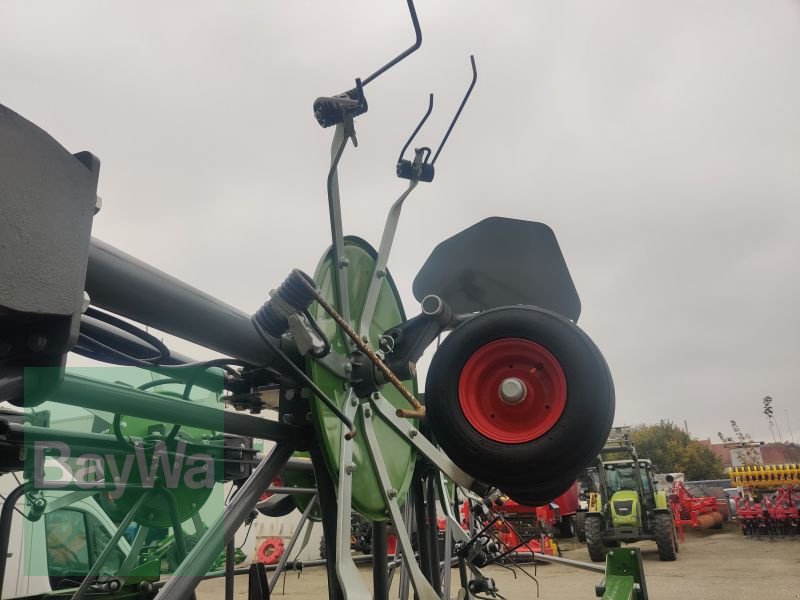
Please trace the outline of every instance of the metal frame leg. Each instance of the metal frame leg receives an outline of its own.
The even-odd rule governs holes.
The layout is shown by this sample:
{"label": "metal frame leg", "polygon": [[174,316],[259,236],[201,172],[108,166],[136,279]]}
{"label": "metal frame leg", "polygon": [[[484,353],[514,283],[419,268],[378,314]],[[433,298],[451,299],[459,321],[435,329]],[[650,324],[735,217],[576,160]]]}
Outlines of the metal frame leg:
{"label": "metal frame leg", "polygon": [[233,537],[236,531],[256,504],[262,491],[268,487],[272,480],[294,451],[293,445],[278,444],[262,461],[233,498],[225,510],[212,524],[163,588],[159,596],[159,600],[183,600],[189,596],[218,557],[221,545],[227,544]]}
{"label": "metal frame leg", "polygon": [[[298,539],[308,520],[309,516],[317,501],[316,494],[310,501],[306,507],[284,552],[280,558],[272,578],[269,583],[269,591],[273,591],[281,574]],[[309,527],[314,526],[311,521]]]}
{"label": "metal frame leg", "polygon": [[[372,422],[372,410],[366,405],[362,412],[362,430],[367,443],[367,449],[380,482],[383,496],[388,509],[390,519],[394,526],[401,549],[404,562],[408,570],[411,581],[415,591],[420,600],[440,600],[439,596],[423,575],[415,559],[410,539],[403,527],[402,516],[396,498],[397,493],[391,486],[391,482],[379,446]],[[424,533],[418,535],[420,541]]]}
{"label": "metal frame leg", "polygon": [[336,502],[336,489],[332,478],[326,465],[321,451],[318,445],[314,445],[310,450],[311,458],[314,469],[317,485],[320,508],[322,516],[323,536],[329,549],[326,556],[326,565],[328,584],[328,594],[329,600],[343,600],[343,595],[336,572],[336,529],[338,509]]}
{"label": "metal frame leg", "polygon": [[374,600],[388,600],[389,595],[388,572],[388,539],[387,524],[384,522],[372,522],[372,546],[373,568],[373,588]]}

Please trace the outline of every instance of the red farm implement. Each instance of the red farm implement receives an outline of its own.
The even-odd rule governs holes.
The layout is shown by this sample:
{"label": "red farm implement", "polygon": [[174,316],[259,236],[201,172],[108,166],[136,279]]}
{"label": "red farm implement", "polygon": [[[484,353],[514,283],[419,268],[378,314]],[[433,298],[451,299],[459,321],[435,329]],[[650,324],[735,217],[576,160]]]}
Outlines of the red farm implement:
{"label": "red farm implement", "polygon": [[800,464],[782,465],[752,466],[731,468],[730,475],[732,483],[742,488],[743,492],[736,499],[736,507],[743,534],[751,537],[776,536],[797,536],[800,532]]}
{"label": "red farm implement", "polygon": [[679,530],[681,543],[684,539],[683,526],[689,526],[695,529],[718,528],[722,526],[724,519],[718,508],[717,498],[710,496],[694,496],[689,492],[681,481],[673,481],[673,486],[669,498],[673,513],[674,521]]}

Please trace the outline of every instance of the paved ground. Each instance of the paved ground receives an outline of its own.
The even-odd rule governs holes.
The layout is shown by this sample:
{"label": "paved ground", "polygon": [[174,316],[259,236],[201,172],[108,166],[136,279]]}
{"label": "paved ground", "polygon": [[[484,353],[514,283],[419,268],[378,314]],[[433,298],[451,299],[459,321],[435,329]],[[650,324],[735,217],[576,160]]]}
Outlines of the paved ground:
{"label": "paved ground", "polygon": [[[652,542],[638,543],[643,551],[648,589],[653,600],[680,598],[695,600],[733,600],[759,598],[774,600],[800,600],[800,539],[751,540],[743,538],[737,526],[730,526],[722,531],[688,532],[686,541],[680,548],[678,562],[660,562]],[[602,579],[601,575],[556,565],[539,565],[536,571],[540,597],[544,599],[594,599],[594,586]],[[307,600],[324,598],[326,594],[326,579],[323,569],[308,569],[300,577],[290,572],[285,579],[285,597],[289,600]],[[536,583],[520,573],[515,579],[512,573],[500,567],[489,568],[489,575],[495,579],[501,592],[508,600],[526,600],[536,597]],[[197,594],[198,600],[216,600],[224,597],[224,585],[220,579],[203,583]],[[589,561],[586,549],[573,540],[562,543],[565,558]],[[245,598],[246,578],[237,578],[236,598]],[[280,598],[283,587],[279,584],[272,598]],[[369,570],[361,571],[369,583]],[[454,582],[458,576],[454,570]]]}

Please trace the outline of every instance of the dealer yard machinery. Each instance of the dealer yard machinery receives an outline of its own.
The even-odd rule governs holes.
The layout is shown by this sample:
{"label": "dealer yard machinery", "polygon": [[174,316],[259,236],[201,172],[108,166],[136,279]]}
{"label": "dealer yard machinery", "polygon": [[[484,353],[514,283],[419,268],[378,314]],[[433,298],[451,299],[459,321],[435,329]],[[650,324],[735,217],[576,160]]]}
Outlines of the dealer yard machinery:
{"label": "dealer yard machinery", "polygon": [[[439,244],[412,284],[421,312],[407,320],[387,263],[403,203],[420,182],[432,182],[435,164],[478,78],[474,60],[470,87],[436,152],[422,146],[407,160],[405,153],[432,110],[433,101],[401,152],[395,172],[409,184],[393,204],[377,251],[361,238],[343,235],[337,167],[350,142],[356,145],[354,118],[367,112],[364,88],[421,46],[421,34],[413,2],[407,0],[416,37],[413,45],[345,93],[315,100],[314,115],[321,127],[334,127],[327,192],[332,243],[311,276],[296,269],[251,316],[91,236],[92,220],[101,207],[96,194],[100,161],[88,151],[72,155],[44,131],[0,105],[0,231],[4,232],[0,281],[0,399],[26,408],[26,416],[6,415],[0,425],[3,470],[23,472],[27,480],[5,500],[0,526],[6,533],[18,499],[24,498],[33,512],[41,509],[40,487],[52,486],[43,463],[64,457],[64,448],[95,464],[93,479],[79,468],[63,486],[89,487],[119,526],[85,572],[75,572],[77,589],[61,592],[76,599],[124,590],[126,597],[186,599],[211,568],[273,480],[297,451],[310,453],[317,494],[301,502],[309,512],[316,501],[330,551],[327,560],[330,597],[372,598],[350,554],[351,508],[372,522],[374,597],[388,597],[385,527],[392,523],[408,581],[421,599],[450,598],[450,568],[441,569],[433,529],[422,527],[425,512],[440,504],[449,522],[450,541],[478,549],[483,542],[459,528],[443,476],[475,499],[497,486],[519,502],[535,505],[561,494],[604,445],[614,414],[613,382],[601,352],[576,324],[581,304],[553,232],[545,224],[491,217]],[[135,556],[116,572],[106,564],[131,521],[147,528],[172,527],[179,565],[171,579],[153,584],[134,578]],[[157,373],[161,381],[132,386],[64,368],[69,351],[115,365]],[[237,490],[188,553],[181,526],[207,505],[214,484],[234,480]],[[200,363],[174,352],[134,322],[185,339],[224,356]],[[83,431],[49,426],[47,406],[83,409],[104,423]],[[415,364],[426,348],[444,332],[449,333],[434,355],[427,379],[425,405],[418,400]],[[461,553],[459,586],[465,595],[488,586],[487,579],[467,553]],[[407,531],[411,519],[432,538],[416,557]],[[226,562],[226,594],[233,594],[234,559]],[[248,272],[228,285],[266,285]],[[265,455],[251,449],[253,438],[275,442]],[[154,391],[164,383],[181,386],[178,394]],[[257,415],[270,407],[278,412],[277,422]],[[0,546],[0,574],[5,568],[7,551]],[[196,390],[210,390],[205,402],[196,401]],[[152,469],[130,470],[136,460]],[[221,410],[222,402],[241,410]]]}
{"label": "dealer yard machinery", "polygon": [[750,537],[777,536],[797,536],[800,532],[800,464],[779,464],[777,465],[757,465],[732,467],[729,471],[731,483],[741,489],[740,493],[735,499],[738,518],[744,535]]}
{"label": "dealer yard machinery", "polygon": [[653,467],[650,460],[639,458],[626,428],[616,428],[598,457],[596,469],[598,489],[590,494],[588,511],[584,518],[584,533],[590,558],[597,562],[604,560],[608,548],[616,547],[623,543],[630,543],[642,540],[655,540],[660,560],[668,561],[677,559],[678,544],[675,526],[666,493],[655,488]]}
{"label": "dealer yard machinery", "polygon": [[684,525],[697,529],[713,528],[718,529],[722,527],[724,520],[723,515],[719,511],[717,499],[711,496],[695,496],[690,493],[682,481],[674,479],[673,475],[667,475],[666,481],[673,484],[669,496],[669,501],[673,514],[673,519],[678,528],[681,542],[685,541],[683,529]]}

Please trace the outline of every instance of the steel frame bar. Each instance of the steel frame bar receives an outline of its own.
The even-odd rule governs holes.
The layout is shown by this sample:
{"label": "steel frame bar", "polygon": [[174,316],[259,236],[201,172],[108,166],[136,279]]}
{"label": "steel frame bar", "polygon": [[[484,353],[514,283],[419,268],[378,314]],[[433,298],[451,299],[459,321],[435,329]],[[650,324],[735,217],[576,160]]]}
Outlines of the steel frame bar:
{"label": "steel frame bar", "polygon": [[309,516],[319,498],[315,495],[309,502],[302,515],[289,542],[280,558],[274,574],[268,585],[269,591],[273,592],[281,573],[284,569],[290,554],[294,547],[306,523],[309,522],[313,527],[313,522],[309,521]]}
{"label": "steel frame bar", "polygon": [[[332,270],[332,278],[334,282],[338,301],[338,311],[346,321],[350,323],[350,309],[348,280],[346,268],[343,230],[342,225],[340,195],[338,180],[338,164],[350,137],[345,135],[345,128],[353,129],[353,117],[349,115],[345,117],[347,123],[340,123],[336,125],[331,147],[331,162],[327,180],[327,193],[331,234],[333,259]],[[347,348],[352,351],[352,341],[344,333],[340,332]]]}
{"label": "steel frame bar", "polygon": [[382,419],[409,443],[413,446],[440,471],[446,475],[453,481],[460,486],[468,489],[475,483],[475,479],[459,468],[431,442],[427,439],[407,420],[396,415],[395,408],[378,392],[370,396],[370,403]]}
{"label": "steel frame bar", "polygon": [[392,205],[387,217],[367,293],[357,333],[363,337],[368,336],[377,303],[383,280],[386,275],[386,269],[394,238],[399,221],[403,203],[418,184],[418,180],[411,180],[408,187]]}
{"label": "steel frame bar", "polygon": [[66,373],[61,387],[48,399],[55,402],[90,409],[151,419],[156,415],[164,422],[218,431],[222,428],[225,433],[302,445],[309,437],[308,429],[267,420],[259,417],[226,411],[191,402],[191,410],[186,410],[190,401],[176,399],[141,391],[121,385],[107,383],[72,373]]}
{"label": "steel frame bar", "polygon": [[107,544],[100,555],[94,563],[78,589],[72,597],[72,600],[79,600],[84,597],[106,560],[116,548],[119,541],[148,496],[153,492],[149,490],[141,494],[128,512]]}
{"label": "steel frame bar", "polygon": [[197,573],[205,574],[214,563],[220,553],[220,542],[224,545],[231,541],[238,528],[256,504],[261,492],[266,488],[294,451],[294,446],[287,444],[277,444],[245,482],[223,512],[207,530],[161,591],[159,600],[183,600],[191,594],[203,577]]}
{"label": "steel frame bar", "polygon": [[[339,459],[338,487],[337,492],[337,512],[335,553],[336,561],[336,573],[346,600],[371,600],[371,595],[361,577],[352,558],[350,545],[351,529],[352,495],[352,475],[355,465],[352,461],[353,457],[353,441],[345,439],[342,435]],[[358,399],[351,389],[345,402],[344,413],[349,419],[353,420],[358,411],[359,405]]]}
{"label": "steel frame bar", "polygon": [[[398,542],[402,550],[402,557],[409,574],[412,585],[419,600],[441,600],[429,581],[425,579],[415,559],[410,539],[403,527],[402,515],[396,499],[396,493],[392,495],[391,481],[389,477],[372,423],[372,412],[367,406],[361,413],[362,430],[366,440],[368,452],[380,482],[383,496],[388,509],[390,519],[394,526]],[[422,539],[424,532],[418,532],[418,539]]]}

